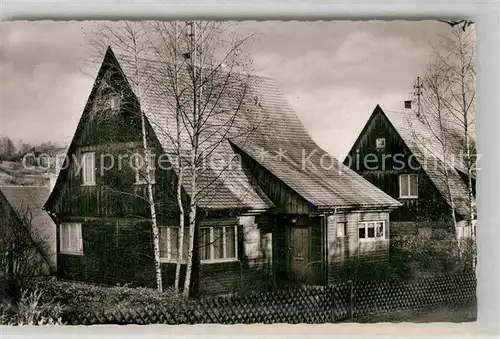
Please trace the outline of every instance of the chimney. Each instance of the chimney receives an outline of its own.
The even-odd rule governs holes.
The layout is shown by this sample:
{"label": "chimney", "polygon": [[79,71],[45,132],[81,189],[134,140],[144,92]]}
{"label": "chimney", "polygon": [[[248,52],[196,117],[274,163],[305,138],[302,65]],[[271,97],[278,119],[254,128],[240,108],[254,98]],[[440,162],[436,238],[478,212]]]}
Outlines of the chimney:
{"label": "chimney", "polygon": [[412,107],[412,102],[411,100],[408,100],[404,101],[404,108],[407,109],[411,109]]}

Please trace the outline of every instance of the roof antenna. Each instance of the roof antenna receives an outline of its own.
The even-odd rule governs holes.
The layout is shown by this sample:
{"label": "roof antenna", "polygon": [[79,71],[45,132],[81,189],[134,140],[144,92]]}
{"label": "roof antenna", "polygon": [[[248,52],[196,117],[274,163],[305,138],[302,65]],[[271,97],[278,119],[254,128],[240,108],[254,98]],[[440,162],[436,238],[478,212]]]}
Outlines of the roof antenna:
{"label": "roof antenna", "polygon": [[416,112],[417,117],[420,117],[421,111],[421,96],[423,96],[423,90],[422,92],[423,87],[424,87],[420,77],[418,76],[414,85],[413,86],[414,90],[415,90],[413,94],[417,97],[417,101],[416,99],[417,105],[417,114]]}

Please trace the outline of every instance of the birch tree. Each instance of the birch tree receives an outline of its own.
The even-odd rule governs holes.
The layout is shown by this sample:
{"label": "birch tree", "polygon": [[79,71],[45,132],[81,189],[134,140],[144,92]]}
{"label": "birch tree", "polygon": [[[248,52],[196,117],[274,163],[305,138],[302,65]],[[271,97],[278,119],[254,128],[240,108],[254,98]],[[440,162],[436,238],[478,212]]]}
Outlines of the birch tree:
{"label": "birch tree", "polygon": [[[172,141],[177,162],[178,179],[177,186],[177,199],[180,211],[180,225],[175,283],[177,288],[184,243],[184,219],[188,220],[188,246],[186,262],[186,272],[183,290],[185,297],[189,294],[193,271],[199,270],[199,242],[196,236],[200,234],[197,218],[200,201],[207,202],[206,196],[217,191],[216,183],[231,165],[231,159],[215,170],[215,175],[206,180],[214,168],[206,163],[231,136],[249,135],[255,129],[257,124],[236,130],[235,121],[241,112],[249,102],[249,90],[251,75],[251,63],[242,48],[251,37],[240,38],[235,34],[228,33],[226,25],[215,22],[158,23],[154,24],[156,36],[153,40],[153,45],[163,71],[158,74],[160,78],[156,83],[161,87],[166,99],[170,98],[170,106],[175,113],[175,133],[165,133],[176,138]],[[186,213],[183,208],[181,184],[188,189],[189,199]]]}
{"label": "birch tree", "polygon": [[457,175],[450,171],[465,172],[466,178],[468,212],[470,221],[471,233],[474,229],[473,224],[476,218],[473,177],[475,172],[476,156],[474,137],[475,129],[475,72],[474,68],[475,54],[475,45],[474,26],[470,21],[449,22],[450,28],[448,33],[440,37],[440,44],[433,46],[433,61],[428,65],[423,80],[422,107],[419,107],[420,114],[419,119],[425,126],[430,135],[425,136],[417,135],[416,128],[410,126],[417,141],[433,156],[441,161],[434,170],[442,171],[443,183],[446,188],[451,208],[451,217],[456,230],[457,224],[457,205],[462,197],[453,192],[453,177]]}
{"label": "birch tree", "polygon": [[184,23],[175,21],[170,22],[154,22],[150,24],[151,32],[149,36],[149,42],[155,58],[160,61],[162,73],[157,74],[156,85],[159,87],[168,107],[175,112],[175,124],[174,131],[164,130],[164,126],[156,126],[164,131],[166,135],[170,140],[173,147],[170,157],[176,159],[177,178],[176,187],[176,200],[179,211],[179,225],[176,267],[174,281],[174,290],[177,294],[179,289],[181,265],[183,260],[184,247],[185,213],[184,208],[183,193],[184,165],[182,161],[182,149],[185,142],[182,137],[182,126],[183,92],[181,89],[184,87],[181,81],[183,70],[186,67],[185,60],[181,55],[186,51],[183,47],[185,40],[183,36],[186,32]]}
{"label": "birch tree", "polygon": [[425,92],[424,99],[423,121],[436,136],[441,145],[443,154],[446,158],[451,154],[459,154],[459,159],[446,159],[445,163],[449,163],[465,171],[467,182],[469,217],[471,221],[476,219],[476,213],[473,182],[475,172],[476,160],[474,136],[475,130],[476,97],[475,82],[475,30],[471,22],[458,26],[450,24],[449,34],[442,36],[441,44],[433,48],[435,61],[429,65],[424,81]]}
{"label": "birch tree", "polygon": [[426,89],[426,94],[424,98],[425,111],[420,118],[422,122],[426,125],[431,134],[432,138],[437,141],[437,149],[431,147],[436,145],[426,145],[430,140],[420,140],[435,157],[442,160],[442,164],[435,164],[437,170],[442,171],[444,182],[446,186],[451,208],[450,213],[454,228],[457,227],[455,200],[450,180],[450,167],[455,159],[448,157],[452,140],[449,134],[450,122],[450,117],[449,112],[445,104],[446,96],[450,85],[448,67],[440,61],[438,61],[428,66],[428,70],[424,78],[424,85]]}

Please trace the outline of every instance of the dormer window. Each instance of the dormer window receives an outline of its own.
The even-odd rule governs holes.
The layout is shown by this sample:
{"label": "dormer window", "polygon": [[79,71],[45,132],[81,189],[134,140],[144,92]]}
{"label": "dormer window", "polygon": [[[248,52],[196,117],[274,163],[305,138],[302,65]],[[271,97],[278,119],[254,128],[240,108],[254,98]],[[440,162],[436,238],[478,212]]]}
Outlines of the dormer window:
{"label": "dormer window", "polygon": [[114,95],[110,95],[109,100],[109,107],[113,110],[117,110],[120,106],[121,101],[121,97],[119,95],[113,94]]}
{"label": "dormer window", "polygon": [[382,150],[384,149],[386,145],[386,141],[385,138],[377,138],[376,141],[376,149],[378,150]]}

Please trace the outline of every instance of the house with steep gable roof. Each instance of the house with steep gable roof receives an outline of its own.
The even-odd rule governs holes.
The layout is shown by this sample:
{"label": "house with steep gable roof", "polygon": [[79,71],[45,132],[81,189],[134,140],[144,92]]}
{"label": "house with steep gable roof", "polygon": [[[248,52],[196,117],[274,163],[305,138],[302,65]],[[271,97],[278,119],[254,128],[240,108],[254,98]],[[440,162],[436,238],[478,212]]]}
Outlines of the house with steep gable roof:
{"label": "house with steep gable roof", "polygon": [[[250,76],[246,105],[236,117],[232,129],[212,153],[212,157],[240,158],[242,162],[223,172],[212,162],[198,174],[198,187],[206,187],[197,201],[199,233],[195,245],[201,266],[193,279],[196,293],[226,293],[244,289],[256,289],[262,284],[302,283],[325,284],[336,278],[330,267],[348,258],[364,257],[383,261],[387,261],[390,229],[389,212],[401,204],[316,146],[272,78],[257,76]],[[140,110],[147,119],[147,139],[154,154],[167,154],[168,168],[156,168],[149,174],[154,186],[157,216],[160,227],[160,250],[165,285],[172,285],[177,257],[179,211],[175,197],[178,169],[170,157],[172,148],[171,129],[175,117],[165,93],[152,87],[141,93],[141,107],[138,107],[138,93],[129,61],[108,48],[67,154],[65,165],[45,206],[58,225],[58,275],[64,278],[105,283],[128,283],[134,285],[155,286],[149,207],[140,196],[147,189],[134,170],[126,166],[110,168],[106,155],[129,155],[141,148]],[[150,60],[142,60],[148,67],[141,68],[153,76],[161,73],[161,63]],[[184,175],[182,189],[186,199],[190,199],[189,176]],[[232,102],[220,101],[225,110],[231,109]]]}
{"label": "house with steep gable roof", "polygon": [[[2,236],[0,242],[0,261],[4,261],[1,266],[9,271],[9,265],[13,265],[20,273],[28,275],[49,274],[55,272],[56,266],[56,225],[43,207],[49,195],[51,189],[47,186],[28,186],[0,185],[0,232]],[[9,261],[9,253],[13,254]]]}
{"label": "house with steep gable roof", "polygon": [[[462,142],[458,132],[448,138],[448,147],[445,158],[442,145],[429,125],[411,109],[383,109],[377,105],[357,138],[343,163],[400,202],[403,205],[391,213],[392,236],[412,235],[422,232],[430,232],[435,229],[443,229],[456,233],[459,238],[471,236],[476,232],[469,226],[471,217],[467,181],[467,171],[464,161]],[[455,218],[460,226],[456,231],[453,226],[452,203],[455,210]],[[472,182],[475,187],[475,173],[472,174]]]}

